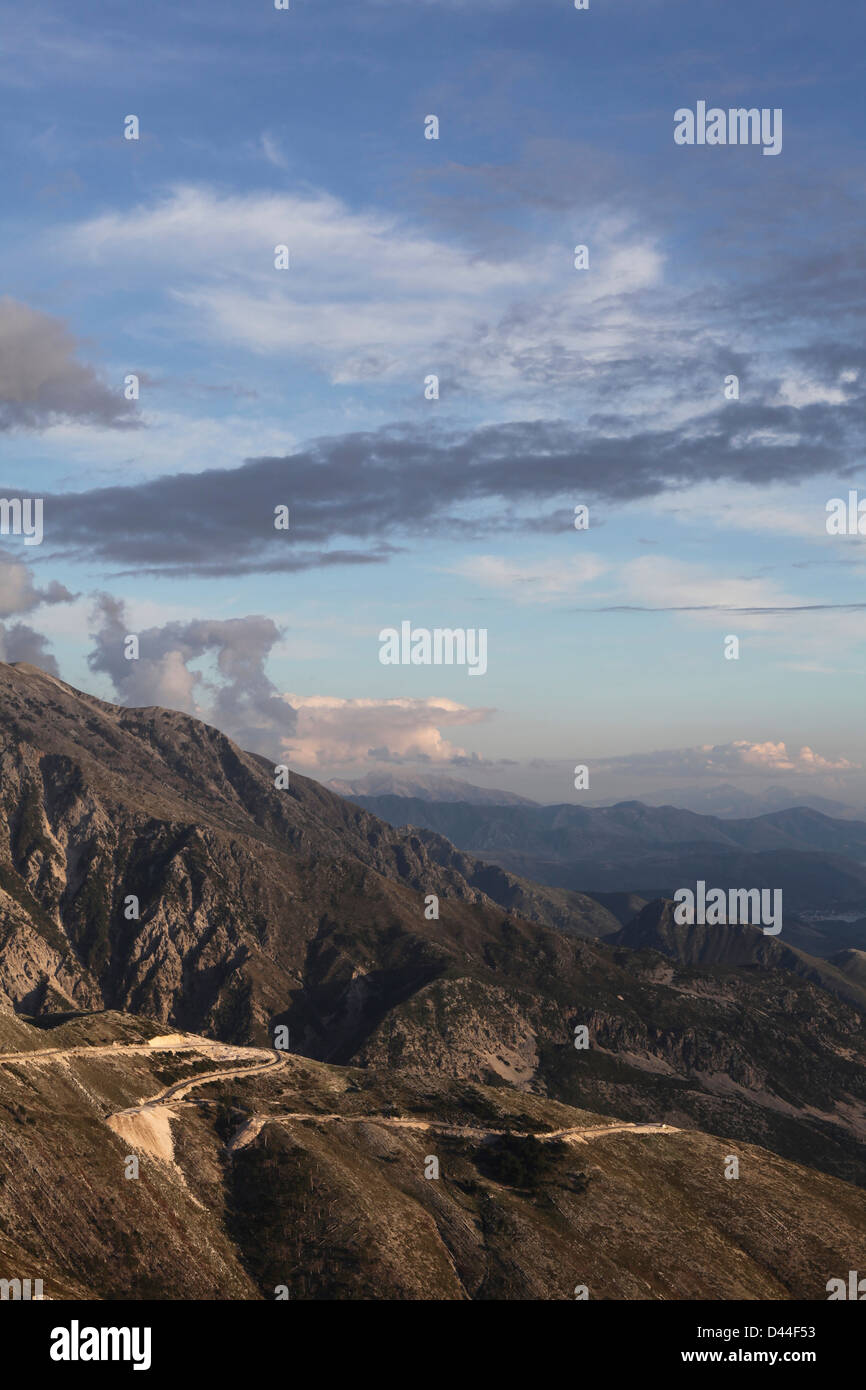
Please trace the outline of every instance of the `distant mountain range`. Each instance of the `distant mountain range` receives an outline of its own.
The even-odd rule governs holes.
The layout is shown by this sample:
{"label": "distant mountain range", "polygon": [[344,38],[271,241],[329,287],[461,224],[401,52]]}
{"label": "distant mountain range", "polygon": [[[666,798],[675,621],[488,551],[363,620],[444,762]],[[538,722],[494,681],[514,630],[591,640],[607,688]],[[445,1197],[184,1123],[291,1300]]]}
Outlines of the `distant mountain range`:
{"label": "distant mountain range", "polygon": [[475,805],[538,805],[535,801],[507,791],[483,788],[462,780],[439,775],[400,777],[394,773],[370,773],[362,778],[350,781],[333,779],[326,783],[329,789],[342,796],[355,800],[360,797],[389,795],[415,798],[426,801],[462,802]]}
{"label": "distant mountain range", "polygon": [[396,826],[411,826],[435,831],[475,857],[498,864],[517,877],[594,895],[607,906],[607,895],[629,893],[646,900],[666,897],[700,879],[713,886],[782,888],[786,918],[785,939],[810,951],[828,955],[841,948],[866,945],[862,930],[842,921],[820,929],[816,919],[866,915],[866,822],[830,817],[804,806],[744,819],[722,819],[668,806],[654,807],[635,801],[594,808],[571,805],[518,807],[494,807],[387,796],[355,798],[359,804]]}
{"label": "distant mountain range", "polygon": [[[772,786],[759,792],[745,791],[731,784],[723,783],[708,787],[680,787],[641,795],[642,804],[661,807],[668,806],[726,819],[752,818],[778,810],[805,808],[816,810],[828,816],[849,819],[866,819],[866,809],[817,795],[792,791],[782,786]],[[391,772],[375,772],[358,779],[333,779],[326,783],[329,789],[351,799],[389,795],[434,802],[462,802],[472,805],[509,805],[538,806],[539,802],[502,789],[481,787],[466,781],[440,774],[422,775],[401,775]],[[621,799],[605,798],[586,802],[584,806],[594,809],[621,804]]]}
{"label": "distant mountain range", "polygon": [[766,936],[755,926],[732,924],[721,926],[676,923],[674,915],[674,904],[665,900],[655,900],[644,906],[638,914],[618,932],[605,938],[607,944],[626,946],[633,950],[655,950],[688,966],[718,966],[741,969],[779,969],[792,972],[850,1000],[861,1008],[866,1008],[866,951],[842,950],[827,960],[817,958],[779,938]]}
{"label": "distant mountain range", "polygon": [[[720,784],[710,787],[681,787],[643,794],[640,799],[644,804],[655,806],[671,806],[723,818],[741,818],[754,817],[778,810],[802,808],[817,810],[831,817],[863,819],[866,812],[849,804],[820,796],[791,790],[781,786],[772,786],[760,792],[747,792],[730,784]],[[616,799],[609,798],[602,801],[588,803],[593,806],[617,805]]]}

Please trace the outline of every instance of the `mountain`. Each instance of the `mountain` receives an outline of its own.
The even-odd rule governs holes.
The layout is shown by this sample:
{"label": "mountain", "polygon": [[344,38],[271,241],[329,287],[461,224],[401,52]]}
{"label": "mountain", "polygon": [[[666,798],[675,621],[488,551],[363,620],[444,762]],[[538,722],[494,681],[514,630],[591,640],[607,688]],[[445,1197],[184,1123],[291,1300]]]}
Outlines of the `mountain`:
{"label": "mountain", "polygon": [[[106,704],[30,667],[0,665],[0,890],[5,928],[0,954],[0,996],[31,1012],[54,1007],[123,1008],[197,1028],[233,1029],[264,1039],[268,1019],[298,991],[300,976],[341,974],[341,932],[354,932],[360,904],[386,936],[390,921],[414,930],[428,892],[450,898],[457,916],[477,904],[492,915],[497,895],[531,919],[589,935],[616,929],[618,922],[591,899],[523,884],[495,867],[485,867],[432,836],[430,853],[419,837],[401,834],[308,779],[292,775],[290,788],[275,790],[274,766],[235,747],[223,734],[185,715],[160,709],[127,710]],[[362,921],[354,947],[359,975],[367,952]],[[415,967],[422,976],[435,967],[423,950]]]}
{"label": "mountain", "polygon": [[[0,1012],[0,1144],[7,1170],[0,1187],[0,1279],[41,1279],[48,1299],[272,1299],[284,1290],[292,1300],[574,1300],[575,1285],[585,1284],[592,1299],[825,1299],[827,1277],[856,1267],[866,1220],[866,1192],[754,1146],[668,1126],[631,1124],[511,1089],[395,1071],[336,1067],[273,1051],[223,1046],[191,1034],[161,1035],[149,1022],[111,1012],[40,1027]],[[724,1179],[733,1146],[741,1168],[736,1183]],[[138,1173],[129,1178],[129,1153],[138,1158]]]}
{"label": "mountain", "polygon": [[[861,1009],[786,966],[755,970],[735,962],[684,964],[654,952],[605,943],[621,926],[608,909],[576,892],[552,892],[472,857],[433,832],[399,831],[308,779],[291,774],[288,788],[276,789],[273,767],[194,718],[161,709],[123,709],[83,694],[31,667],[0,666],[0,983],[6,1003],[39,1022],[66,1013],[120,1011],[153,1020],[162,1031],[187,1030],[233,1045],[264,1045],[278,1024],[287,1027],[292,1050],[324,1063],[388,1071],[418,1086],[432,1077],[510,1087],[631,1123],[663,1122],[755,1145],[849,1181],[866,1183],[866,1052]],[[655,813],[639,807],[616,809],[621,837]],[[589,1047],[575,1048],[575,1030],[586,1027]],[[528,815],[531,808],[505,808],[495,815]]]}
{"label": "mountain", "polygon": [[[748,792],[730,784],[723,784],[706,787],[681,787],[643,794],[641,799],[644,804],[655,806],[669,806],[724,818],[751,818],[777,810],[803,808],[819,811],[831,817],[863,819],[862,812],[846,803],[816,795],[790,790],[782,786],[771,786],[759,792]],[[609,800],[592,805],[609,805],[617,803]]]}
{"label": "mountain", "polygon": [[866,989],[866,951],[853,949],[846,949],[831,957],[830,964],[847,976],[861,987]]}
{"label": "mountain", "polygon": [[849,1000],[866,1012],[866,980],[860,967],[866,953],[854,951],[842,952],[828,960],[814,957],[778,937],[765,935],[758,926],[733,924],[718,926],[676,923],[672,902],[657,900],[648,904],[616,934],[605,939],[609,944],[626,946],[633,950],[654,950],[691,966],[721,966],[727,968],[789,971]]}
{"label": "mountain", "polygon": [[[647,904],[647,900],[634,893],[603,893],[595,892],[591,895],[596,902],[606,909],[624,926],[631,922],[635,917]],[[608,940],[611,934],[605,933]]]}
{"label": "mountain", "polygon": [[329,789],[353,801],[360,797],[390,795],[416,798],[423,801],[459,801],[477,805],[515,805],[530,806],[539,804],[511,792],[480,787],[464,781],[442,775],[399,777],[392,773],[379,772],[351,781],[333,779],[326,784]]}
{"label": "mountain", "polygon": [[426,815],[430,828],[444,834],[448,829],[459,828],[464,839],[470,833],[474,843],[495,844],[518,851],[522,846],[526,853],[547,853],[564,858],[576,849],[583,860],[598,854],[605,861],[616,854],[679,846],[709,845],[728,853],[812,853],[824,850],[866,866],[866,822],[835,819],[805,807],[782,810],[752,818],[732,819],[703,815],[671,806],[650,806],[638,801],[620,802],[613,806],[592,808],[575,805],[516,807],[482,807],[464,803],[421,802],[417,798],[383,797],[359,799],[368,810],[370,801],[406,824],[422,824],[407,818],[413,815]]}
{"label": "mountain", "polygon": [[[357,798],[359,804],[396,826],[427,829],[446,837],[471,855],[498,864],[515,875],[560,888],[579,889],[605,902],[605,894],[630,892],[646,899],[673,896],[676,889],[701,879],[714,886],[782,888],[787,919],[819,915],[828,920],[838,913],[866,910],[866,822],[834,819],[804,806],[739,820],[704,815],[670,806],[653,807],[634,801],[596,808],[572,805],[525,807],[488,807],[387,796]],[[853,943],[827,932],[822,954]]]}

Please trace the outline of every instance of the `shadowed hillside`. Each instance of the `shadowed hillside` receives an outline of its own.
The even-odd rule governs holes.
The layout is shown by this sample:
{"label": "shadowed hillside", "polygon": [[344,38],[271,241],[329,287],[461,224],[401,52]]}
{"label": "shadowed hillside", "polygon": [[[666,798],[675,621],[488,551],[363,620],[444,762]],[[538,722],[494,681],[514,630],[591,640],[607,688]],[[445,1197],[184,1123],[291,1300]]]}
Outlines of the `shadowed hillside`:
{"label": "shadowed hillside", "polygon": [[[278,1023],[288,1028],[291,1050],[329,1062],[511,1086],[633,1122],[667,1121],[754,1143],[853,1181],[866,1181],[866,1048],[858,1003],[829,994],[798,957],[759,961],[713,951],[676,961],[575,935],[602,921],[619,932],[615,916],[578,895],[557,898],[459,853],[446,841],[400,832],[301,776],[277,791],[272,767],[193,718],[164,710],[128,710],[101,703],[29,668],[1,667],[0,981],[7,1002],[33,1017],[71,1010],[118,1009],[235,1044],[265,1043]],[[851,973],[837,972],[850,994],[861,988]],[[587,1028],[589,1047],[575,1048],[575,1029]]]}
{"label": "shadowed hillside", "polygon": [[[311,1299],[572,1300],[579,1285],[594,1299],[826,1299],[826,1280],[857,1265],[866,1219],[866,1194],[748,1144],[686,1130],[634,1125],[505,1088],[383,1071],[332,1067],[294,1056],[253,1055],[192,1036],[162,1039],[127,1015],[93,1015],[40,1033],[17,1021],[18,1048],[0,1058],[0,1278],[42,1278],[47,1298],[141,1299]],[[740,1166],[737,1180],[724,1177],[734,1155]],[[235,1071],[229,1079],[208,1080],[212,1069]],[[138,1159],[138,1176],[128,1177],[130,1155]]]}

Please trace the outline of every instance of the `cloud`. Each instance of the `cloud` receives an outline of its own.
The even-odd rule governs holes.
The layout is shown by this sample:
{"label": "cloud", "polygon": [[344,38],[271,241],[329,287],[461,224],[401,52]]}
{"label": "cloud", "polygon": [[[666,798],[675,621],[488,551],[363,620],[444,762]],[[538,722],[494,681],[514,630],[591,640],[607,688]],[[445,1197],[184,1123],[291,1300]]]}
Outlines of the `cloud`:
{"label": "cloud", "polygon": [[660,750],[646,753],[635,753],[611,758],[594,760],[593,767],[599,773],[621,773],[638,776],[659,775],[690,778],[709,775],[766,774],[792,773],[810,775],[859,770],[860,765],[843,758],[826,758],[807,746],[789,750],[785,742],[736,740],[722,745],[701,745],[689,748]]}
{"label": "cloud", "polygon": [[446,698],[343,699],[334,697],[287,694],[283,697],[297,712],[296,734],[283,741],[286,754],[293,763],[312,768],[326,768],[369,765],[370,761],[381,763],[465,764],[476,761],[465,750],[448,742],[441,732],[443,728],[480,723],[487,719],[492,711],[485,709],[472,709]]}
{"label": "cloud", "polygon": [[9,663],[18,662],[29,663],[55,676],[60,676],[59,668],[55,658],[49,649],[47,639],[27,624],[17,623],[9,626],[0,622],[0,661]]}
{"label": "cloud", "polygon": [[[0,550],[0,619],[31,613],[41,606],[72,602],[76,596],[56,580],[43,589],[37,588],[28,565],[6,552]],[[0,620],[0,660],[7,662],[26,662],[39,667],[54,675],[59,675],[57,663],[49,648],[47,638],[25,623],[19,622],[9,625]]]}
{"label": "cloud", "polygon": [[[546,236],[580,227],[574,238],[590,245],[594,276],[599,253],[622,249],[655,256],[655,273],[611,291],[585,315],[562,279],[565,296],[525,301],[487,325],[486,342],[510,399],[525,400],[533,382],[548,410],[551,390],[558,390],[558,410],[575,409],[575,396],[590,409],[607,399],[618,409],[669,424],[700,410],[730,372],[740,376],[742,401],[800,404],[821,400],[828,404],[846,395],[844,373],[862,358],[865,255],[857,229],[862,222],[862,186],[851,175],[854,164],[810,163],[807,153],[774,172],[773,197],[744,163],[725,166],[680,161],[671,146],[669,160],[647,159],[642,144],[620,139],[602,150],[597,143],[529,134],[501,163],[439,160],[419,173],[426,191],[425,211],[453,234],[484,248],[493,245],[534,258],[539,248],[529,240],[542,227]],[[821,243],[819,222],[792,237],[791,209],[824,206],[841,232],[832,256]]]}
{"label": "cloud", "polygon": [[[128,210],[109,212],[63,230],[64,248],[76,263],[98,264],[104,276],[122,264],[125,285],[131,276],[168,299],[168,309],[182,310],[181,332],[200,341],[221,341],[254,353],[301,358],[336,383],[387,382],[416,373],[419,389],[428,370],[458,391],[481,386],[498,394],[531,394],[556,382],[573,392],[577,381],[617,367],[619,359],[650,356],[648,324],[638,331],[637,294],[661,284],[664,259],[653,239],[625,216],[585,210],[580,222],[593,247],[592,274],[575,271],[569,219],[531,247],[467,247],[457,238],[431,234],[401,214],[380,210],[357,210],[325,190],[225,194],[206,186],[183,184],[152,201]],[[290,269],[274,270],[275,246],[289,246]],[[280,155],[276,146],[264,136],[262,149],[272,162]]]}
{"label": "cloud", "polygon": [[471,556],[452,567],[451,572],[475,581],[482,585],[499,591],[520,602],[549,602],[571,594],[589,584],[610,567],[595,556],[586,554],[566,559],[549,560],[545,559],[519,563],[500,556],[490,555]]}
{"label": "cloud", "polygon": [[260,144],[263,155],[273,166],[285,171],[289,169],[289,164],[278,142],[269,132],[265,131],[260,138]]}
{"label": "cloud", "polygon": [[266,673],[266,663],[283,634],[270,618],[255,616],[227,620],[193,619],[156,624],[138,631],[139,658],[128,660],[124,654],[125,637],[132,634],[124,603],[107,593],[99,595],[93,611],[93,647],[87,659],[91,670],[109,676],[120,702],[130,707],[158,706],[182,710],[221,729],[246,749],[310,768],[329,768],[409,761],[424,764],[479,765],[479,758],[447,740],[442,729],[479,723],[491,715],[490,709],[472,709],[446,698],[341,699],[335,696],[280,694]]}
{"label": "cloud", "polygon": [[[690,605],[647,606],[632,604],[611,605],[592,609],[580,609],[575,611],[610,613],[618,612],[631,613],[722,613],[739,614],[745,616],[779,615],[816,612],[821,613],[850,612],[854,613],[866,610],[866,602],[842,603],[797,603],[738,606],[722,602]],[[745,583],[750,581],[731,581]]]}
{"label": "cloud", "polygon": [[[81,260],[103,265],[129,255],[138,275],[156,272],[176,302],[195,312],[201,335],[243,345],[254,352],[292,351],[315,357],[341,380],[361,379],[368,374],[370,354],[374,353],[376,375],[397,368],[405,351],[449,336],[462,324],[465,332],[491,293],[537,285],[545,276],[544,266],[480,258],[410,227],[398,216],[382,212],[357,212],[329,193],[260,193],[226,196],[205,187],[177,186],[158,201],[123,212],[106,213],[68,230],[67,250]],[[288,245],[292,267],[285,272],[274,269],[274,247]],[[183,279],[184,289],[171,288],[172,272]]]}
{"label": "cloud", "polygon": [[764,612],[784,612],[791,602],[786,594],[777,585],[762,578],[724,576],[713,570],[660,555],[646,555],[627,563],[621,569],[620,580],[623,591],[640,600],[639,604],[628,607],[628,611],[667,611],[700,613],[729,612],[758,615]]}
{"label": "cloud", "polygon": [[150,390],[145,391],[148,404],[142,407],[139,419],[143,428],[118,433],[87,422],[65,421],[50,424],[33,441],[19,443],[18,453],[23,462],[39,459],[49,452],[64,463],[64,477],[80,478],[111,480],[120,474],[125,479],[200,469],[214,459],[226,458],[231,464],[253,452],[286,451],[297,443],[286,426],[266,411],[257,408],[254,418],[243,409],[226,413],[218,406],[209,414],[201,413],[201,407],[187,411],[155,404]]}
{"label": "cloud", "polygon": [[[281,698],[265,672],[265,661],[282,634],[271,618],[256,616],[220,620],[196,619],[156,625],[136,633],[139,644],[139,659],[125,659],[125,638],[130,632],[123,602],[103,593],[97,600],[94,612],[94,646],[87,658],[91,671],[108,674],[122,703],[135,707],[157,705],[183,710],[216,725],[247,749],[271,756],[283,737],[294,730],[295,718],[291,706]],[[215,668],[213,675],[191,665],[208,659]]]}
{"label": "cloud", "polygon": [[29,566],[6,551],[0,551],[0,618],[30,612],[42,605],[69,602],[76,597],[63,585],[53,580],[44,590],[35,586]]}
{"label": "cloud", "polygon": [[[592,606],[586,605],[571,611],[606,614],[678,614],[713,626],[721,615],[737,616],[743,628],[762,628],[780,633],[780,625],[767,623],[767,619],[813,614],[825,615],[837,624],[849,618],[852,631],[862,633],[862,624],[856,616],[866,611],[866,601],[838,602],[804,602],[762,575],[750,576],[725,575],[705,567],[653,553],[625,563],[615,571],[622,601]],[[828,626],[825,622],[817,635],[827,637]],[[840,633],[834,628],[833,641],[838,642]]]}
{"label": "cloud", "polygon": [[832,550],[836,549],[834,538],[826,538],[825,525],[826,518],[825,499],[817,498],[810,479],[804,479],[798,484],[788,483],[775,487],[769,485],[758,499],[744,497],[743,488],[714,481],[704,485],[697,483],[674,501],[666,494],[646,504],[652,512],[674,517],[677,522],[705,530],[708,525],[720,531],[742,531],[768,536],[794,537],[811,541],[822,540]]}
{"label": "cloud", "polygon": [[7,296],[0,300],[0,430],[40,430],[60,422],[75,422],[114,428],[128,428],[139,423],[134,406],[124,398],[120,386],[113,390],[101,380],[93,367],[77,361],[77,342],[60,320],[31,308]]}
{"label": "cloud", "polygon": [[[735,411],[720,409],[680,427],[661,430],[636,429],[629,423],[583,428],[559,420],[524,420],[460,431],[401,424],[319,440],[285,456],[251,459],[237,468],[169,475],[128,487],[114,486],[51,496],[49,540],[56,552],[98,559],[141,573],[217,575],[291,571],[320,566],[381,563],[398,543],[416,543],[420,517],[428,533],[456,537],[500,530],[568,529],[576,502],[629,503],[717,480],[758,488],[773,483],[791,484],[821,471],[833,471],[836,481],[852,473],[854,435],[862,429],[862,409],[825,405],[760,407],[741,403]],[[274,507],[290,506],[291,531],[274,531]],[[824,515],[816,516],[816,536],[825,536]]]}
{"label": "cloud", "polygon": [[[254,190],[234,195],[205,184],[179,183],[137,206],[113,210],[61,229],[58,238],[76,271],[97,264],[101,278],[150,295],[174,335],[323,375],[331,383],[381,389],[399,382],[422,409],[423,378],[434,372],[455,416],[485,402],[485,418],[579,415],[586,431],[617,442],[695,432],[696,452],[721,444],[747,458],[752,450],[814,450],[815,470],[848,464],[862,448],[866,377],[862,370],[862,276],[866,263],[855,234],[839,237],[842,248],[829,258],[817,239],[786,240],[779,206],[831,208],[835,226],[848,230],[860,192],[834,171],[781,172],[774,199],[740,209],[753,190],[736,179],[729,209],[680,160],[649,173],[636,159],[571,140],[528,135],[505,164],[422,161],[414,187],[424,189],[417,209],[360,208],[324,189]],[[740,377],[741,398],[721,425],[722,439],[704,438],[704,427],[729,372]],[[590,247],[590,271],[575,271],[571,256],[577,240]],[[284,242],[291,250],[291,270],[273,270],[273,249]],[[279,159],[279,150],[267,135],[255,151]],[[678,229],[685,220],[693,230],[685,249]]]}
{"label": "cloud", "polygon": [[827,760],[807,746],[803,746],[793,763],[793,769],[802,772],[849,771],[861,766],[845,759]]}

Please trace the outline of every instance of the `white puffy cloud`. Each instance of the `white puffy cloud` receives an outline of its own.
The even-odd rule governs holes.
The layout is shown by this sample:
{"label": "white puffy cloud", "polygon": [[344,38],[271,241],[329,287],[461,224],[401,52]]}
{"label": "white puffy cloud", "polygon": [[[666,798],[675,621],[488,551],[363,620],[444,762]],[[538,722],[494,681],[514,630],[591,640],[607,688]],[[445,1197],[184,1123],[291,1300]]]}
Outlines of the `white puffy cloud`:
{"label": "white puffy cloud", "polygon": [[860,765],[841,757],[825,757],[807,746],[789,749],[785,741],[770,741],[758,742],[742,739],[719,745],[704,744],[689,748],[659,750],[595,760],[594,766],[598,772],[625,773],[635,775],[662,775],[671,777],[730,776],[738,774],[777,774],[781,773],[814,774],[856,771]]}
{"label": "white puffy cloud", "polygon": [[799,750],[789,750],[784,742],[750,743],[744,740],[731,744],[732,755],[741,757],[744,765],[773,771],[791,771],[799,773],[822,773],[830,771],[847,771],[860,766],[844,758],[827,759],[804,744]]}
{"label": "white puffy cloud", "polygon": [[488,709],[472,709],[446,698],[345,699],[327,696],[303,696],[287,693],[284,698],[296,713],[296,733],[283,741],[284,751],[290,762],[309,768],[343,767],[369,764],[371,760],[384,763],[408,761],[439,764],[470,761],[471,756],[443,736],[442,729],[479,723],[489,717]]}

